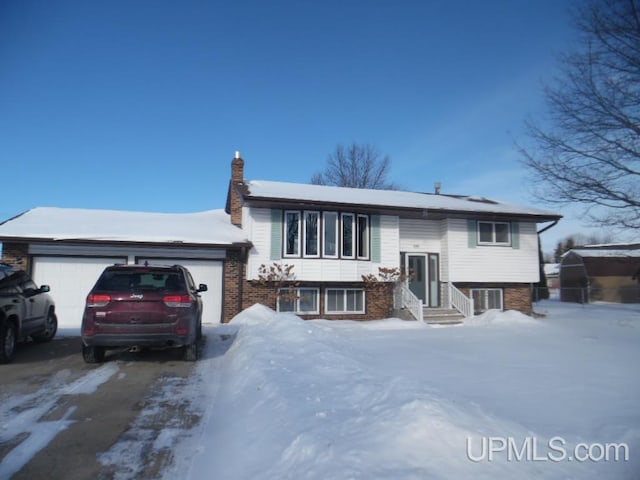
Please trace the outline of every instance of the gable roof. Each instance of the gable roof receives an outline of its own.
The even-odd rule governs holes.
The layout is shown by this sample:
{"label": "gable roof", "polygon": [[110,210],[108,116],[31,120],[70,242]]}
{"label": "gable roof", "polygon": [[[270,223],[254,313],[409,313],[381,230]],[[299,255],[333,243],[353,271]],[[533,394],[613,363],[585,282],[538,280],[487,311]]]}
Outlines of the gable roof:
{"label": "gable roof", "polygon": [[574,248],[565,253],[563,256],[569,253],[573,253],[584,258],[600,258],[604,257],[615,258],[626,258],[633,257],[640,258],[640,243],[632,244],[626,243],[624,244],[614,244],[590,245]]}
{"label": "gable roof", "polygon": [[562,215],[552,212],[535,208],[506,203],[480,197],[437,194],[391,190],[379,190],[267,181],[254,180],[244,182],[244,200],[277,203],[296,202],[313,204],[361,206],[367,208],[375,207],[385,210],[410,210],[435,214],[492,214],[496,215],[537,217],[538,221],[548,221],[561,219]]}
{"label": "gable roof", "polygon": [[228,215],[222,210],[215,210],[193,213],[161,213],[65,208],[46,207],[38,207],[23,213],[0,224],[0,241],[8,241],[18,239],[68,241],[98,241],[158,243],[165,244],[194,244],[221,245],[248,244],[248,240],[242,230],[232,225]]}

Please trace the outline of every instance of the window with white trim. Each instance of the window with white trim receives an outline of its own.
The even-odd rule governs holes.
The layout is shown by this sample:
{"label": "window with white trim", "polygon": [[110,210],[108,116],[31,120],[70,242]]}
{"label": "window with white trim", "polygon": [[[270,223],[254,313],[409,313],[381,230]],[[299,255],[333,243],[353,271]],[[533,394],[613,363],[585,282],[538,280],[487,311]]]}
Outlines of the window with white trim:
{"label": "window with white trim", "polygon": [[284,212],[283,233],[283,257],[324,258],[339,258],[365,260],[370,259],[370,218],[367,214],[288,210]]}
{"label": "window with white trim", "polygon": [[338,212],[323,212],[323,256],[329,258],[338,258],[338,232],[339,234],[338,216]]}
{"label": "window with white trim", "polygon": [[365,313],[365,295],[363,289],[338,289],[328,288],[325,292],[325,311],[328,313]]}
{"label": "window with white trim", "polygon": [[488,288],[484,289],[471,289],[472,297],[474,301],[474,313],[479,314],[492,309],[503,310],[503,290],[499,288]]}
{"label": "window with white trim", "polygon": [[369,259],[369,218],[367,215],[363,215],[359,214],[357,217],[357,255],[358,259]]}
{"label": "window with white trim", "polygon": [[304,314],[319,314],[319,289],[315,288],[294,288],[290,289],[284,288],[278,291],[277,311],[282,312],[290,312]]}
{"label": "window with white trim", "polygon": [[511,232],[510,223],[506,222],[478,221],[478,245],[511,245]]}
{"label": "window with white trim", "polygon": [[304,257],[320,257],[320,237],[319,233],[320,229],[320,216],[319,212],[313,211],[304,211]]}
{"label": "window with white trim", "polygon": [[342,247],[341,258],[354,258],[355,254],[354,250],[355,238],[354,219],[355,215],[350,213],[344,213],[341,215],[342,223]]}
{"label": "window with white trim", "polygon": [[284,243],[284,256],[300,256],[300,211],[285,211],[285,219],[283,227],[284,231],[283,233]]}

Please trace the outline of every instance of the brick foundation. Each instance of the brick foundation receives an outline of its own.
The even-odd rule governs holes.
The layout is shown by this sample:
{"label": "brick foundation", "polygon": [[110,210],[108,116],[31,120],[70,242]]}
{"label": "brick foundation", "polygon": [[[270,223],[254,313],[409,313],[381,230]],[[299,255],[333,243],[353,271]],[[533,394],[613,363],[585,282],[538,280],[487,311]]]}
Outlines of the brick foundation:
{"label": "brick foundation", "polygon": [[[393,307],[393,283],[382,283],[372,286],[365,290],[366,305],[364,314],[325,313],[325,291],[327,287],[344,288],[365,288],[364,283],[355,283],[345,284],[305,283],[296,286],[320,289],[319,308],[321,313],[310,315],[298,315],[302,318],[307,319],[323,318],[328,319],[371,320],[387,318],[391,315]],[[228,322],[240,311],[258,303],[262,304],[274,310],[277,310],[277,302],[276,287],[262,284],[256,281],[243,281],[240,289],[236,282],[238,277],[230,272],[227,275],[227,270],[233,270],[237,271],[237,267],[231,267],[231,262],[228,255],[225,267],[225,312],[223,316],[223,322]],[[236,308],[229,308],[230,304],[237,305],[238,296],[241,296],[241,306]]]}
{"label": "brick foundation", "polygon": [[519,311],[527,315],[531,315],[533,311],[531,288],[529,284],[513,283],[495,283],[487,284],[483,283],[475,284],[469,284],[455,283],[455,286],[463,292],[467,296],[471,296],[471,289],[488,288],[499,288],[503,290],[503,306],[504,310],[514,310]]}
{"label": "brick foundation", "polygon": [[28,244],[24,243],[10,243],[4,242],[2,248],[2,262],[9,264],[24,271],[29,272],[31,267],[29,254],[28,253]]}

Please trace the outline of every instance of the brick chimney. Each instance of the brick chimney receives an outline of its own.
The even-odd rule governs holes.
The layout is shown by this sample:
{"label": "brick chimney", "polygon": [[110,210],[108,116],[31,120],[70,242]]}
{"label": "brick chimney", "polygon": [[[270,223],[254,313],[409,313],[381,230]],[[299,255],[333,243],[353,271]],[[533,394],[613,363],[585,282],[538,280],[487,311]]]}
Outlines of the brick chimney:
{"label": "brick chimney", "polygon": [[231,219],[231,223],[239,227],[242,227],[242,197],[241,192],[244,181],[244,162],[240,155],[240,151],[236,151],[235,156],[231,164],[231,180],[229,190],[229,212]]}

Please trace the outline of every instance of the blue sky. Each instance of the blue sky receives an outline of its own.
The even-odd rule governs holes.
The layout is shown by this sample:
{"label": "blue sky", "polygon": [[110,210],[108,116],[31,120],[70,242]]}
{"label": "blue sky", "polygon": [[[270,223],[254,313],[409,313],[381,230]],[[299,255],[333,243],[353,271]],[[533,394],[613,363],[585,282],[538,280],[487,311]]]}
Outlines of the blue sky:
{"label": "blue sky", "polygon": [[[2,220],[37,206],[92,208],[168,212],[191,212],[224,207],[233,151],[241,150],[247,178],[307,183],[339,143],[372,143],[392,158],[391,180],[409,190],[432,191],[434,182],[442,181],[444,193],[483,195],[516,203],[539,205],[528,193],[525,171],[519,163],[514,141],[523,141],[523,119],[543,114],[542,84],[556,74],[556,55],[570,46],[574,36],[570,21],[571,0],[426,1],[145,1],[0,0],[0,161],[3,171]],[[547,251],[559,237],[583,230],[572,216],[542,237]]]}

